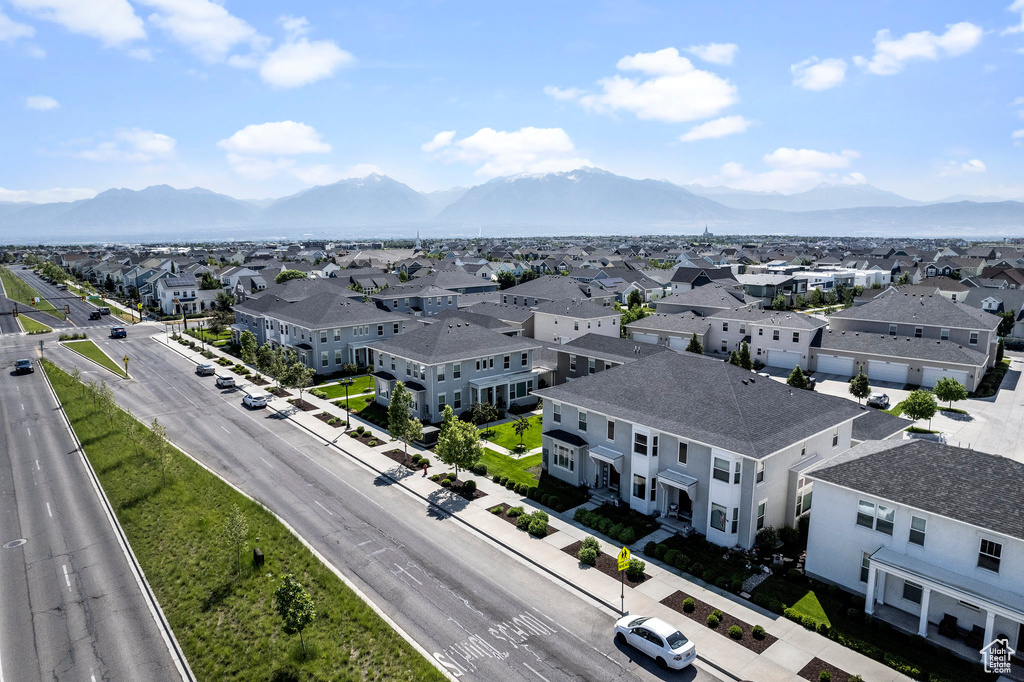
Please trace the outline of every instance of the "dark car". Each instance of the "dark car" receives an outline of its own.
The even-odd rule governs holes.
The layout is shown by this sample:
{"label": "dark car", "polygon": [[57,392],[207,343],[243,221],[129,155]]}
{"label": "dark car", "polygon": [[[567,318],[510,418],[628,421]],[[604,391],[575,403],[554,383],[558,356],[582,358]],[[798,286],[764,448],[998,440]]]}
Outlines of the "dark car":
{"label": "dark car", "polygon": [[89,319],[92,320],[96,320],[101,319],[101,313],[97,310],[95,311],[91,311],[89,315]]}
{"label": "dark car", "polygon": [[127,334],[124,327],[117,326],[111,328],[110,333],[110,337],[115,339],[120,338],[126,338]]}
{"label": "dark car", "polygon": [[17,374],[34,373],[34,367],[31,360],[27,359],[18,359],[15,364],[15,371]]}

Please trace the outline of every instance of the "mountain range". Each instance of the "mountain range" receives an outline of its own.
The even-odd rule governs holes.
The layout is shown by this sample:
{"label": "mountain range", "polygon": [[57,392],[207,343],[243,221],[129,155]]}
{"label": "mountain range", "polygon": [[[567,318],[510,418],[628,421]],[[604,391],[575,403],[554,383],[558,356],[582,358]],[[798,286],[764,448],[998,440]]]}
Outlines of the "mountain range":
{"label": "mountain range", "polygon": [[681,186],[664,180],[632,179],[589,167],[567,172],[519,175],[494,179],[478,186],[423,193],[379,173],[316,187],[277,200],[245,201],[201,188],[177,189],[162,184],[141,190],[109,189],[90,199],[48,204],[0,203],[0,242],[170,241],[306,237],[408,237],[416,230],[427,236],[458,235],[499,235],[550,236],[558,234],[699,233],[707,226],[712,232],[746,234],[869,235],[932,236],[938,234],[972,237],[1018,236],[1024,224],[1024,202],[995,200],[991,197],[955,197],[943,202],[923,203],[868,185],[825,185],[791,195],[695,185]]}

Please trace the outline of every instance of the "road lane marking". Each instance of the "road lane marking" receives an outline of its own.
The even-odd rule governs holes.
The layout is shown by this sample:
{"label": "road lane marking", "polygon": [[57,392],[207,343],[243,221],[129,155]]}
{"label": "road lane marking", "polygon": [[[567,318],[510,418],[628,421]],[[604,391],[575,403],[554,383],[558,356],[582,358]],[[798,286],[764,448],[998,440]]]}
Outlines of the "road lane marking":
{"label": "road lane marking", "polygon": [[537,671],[527,664],[523,663],[524,666],[532,672],[539,678],[545,682],[550,682],[546,678]]}
{"label": "road lane marking", "polygon": [[71,585],[68,572],[66,565],[63,565],[63,570],[66,583],[70,593],[71,590]]}
{"label": "road lane marking", "polygon": [[258,457],[270,468],[274,468],[267,460],[262,457]]}
{"label": "road lane marking", "polygon": [[40,470],[41,470],[40,465],[38,459],[36,459],[35,462],[37,467],[37,471]]}
{"label": "road lane marking", "polygon": [[49,516],[52,518],[52,511],[50,505],[51,504],[47,502],[46,505]]}
{"label": "road lane marking", "polygon": [[323,505],[318,501],[314,500],[314,503],[329,514],[333,516],[335,514],[332,512]]}
{"label": "road lane marking", "polygon": [[20,404],[21,410],[24,410],[24,404],[22,404],[24,403]]}
{"label": "road lane marking", "polygon": [[404,573],[415,582],[422,587],[422,583],[404,568],[395,562],[394,565],[398,568],[400,572]]}
{"label": "road lane marking", "polygon": [[31,436],[31,431],[30,427],[27,427],[28,434]]}
{"label": "road lane marking", "polygon": [[374,541],[372,540],[368,540],[357,544],[359,545],[356,545],[361,547]]}
{"label": "road lane marking", "polygon": [[369,557],[370,556],[374,556],[383,552],[387,551],[387,548],[383,548],[370,553]]}
{"label": "road lane marking", "polygon": [[221,426],[222,430],[226,431],[225,432],[230,434],[230,431],[223,426]]}

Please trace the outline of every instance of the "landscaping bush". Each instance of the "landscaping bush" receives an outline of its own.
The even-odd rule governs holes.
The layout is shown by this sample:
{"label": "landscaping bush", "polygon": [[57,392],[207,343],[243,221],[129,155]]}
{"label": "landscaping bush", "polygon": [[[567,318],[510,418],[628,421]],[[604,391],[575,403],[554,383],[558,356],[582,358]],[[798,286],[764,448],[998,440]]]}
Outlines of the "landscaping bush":
{"label": "landscaping bush", "polygon": [[653,558],[657,558],[655,557],[657,545],[654,541],[648,541],[645,545],[643,549],[643,553],[647,556]]}
{"label": "landscaping bush", "polygon": [[575,511],[573,516],[573,520],[584,525],[587,525],[584,520],[588,513],[589,512],[585,509],[581,507]]}
{"label": "landscaping bush", "polygon": [[452,484],[451,480],[446,478],[442,478],[440,481],[440,485],[445,488],[450,488]]}
{"label": "landscaping bush", "polygon": [[502,509],[499,505],[489,510],[492,514],[499,515],[502,513]]}
{"label": "landscaping bush", "polygon": [[767,552],[773,552],[779,540],[779,535],[776,529],[772,526],[766,526],[757,532],[755,537],[757,546]]}
{"label": "landscaping bush", "polygon": [[676,562],[681,554],[680,550],[674,549],[669,549],[665,554],[663,558],[664,562],[670,565],[674,566]]}
{"label": "landscaping bush", "polygon": [[727,589],[732,592],[738,594],[742,591],[744,581],[738,578],[735,578],[730,581]]}
{"label": "landscaping bush", "polygon": [[509,478],[505,476],[496,476],[493,478],[493,482],[503,487]]}
{"label": "landscaping bush", "polygon": [[589,536],[582,541],[582,547],[588,547],[593,549],[596,551],[600,551],[600,546],[599,542],[594,536]]}
{"label": "landscaping bush", "polygon": [[516,518],[516,525],[518,529],[523,530],[527,530],[530,526],[532,520],[530,515],[526,514],[522,514]]}
{"label": "landscaping bush", "polygon": [[551,495],[549,499],[548,506],[555,510],[555,511],[560,512],[564,510],[564,508],[560,499],[557,495]]}
{"label": "landscaping bush", "polygon": [[540,501],[541,505],[548,506],[550,499],[550,495],[546,493],[541,496]]}
{"label": "landscaping bush", "polygon": [[529,486],[525,483],[519,483],[515,489],[516,493],[522,496],[527,496],[529,490]]}
{"label": "landscaping bush", "polygon": [[456,476],[455,472],[448,472],[443,476],[446,478],[454,482],[456,480]]}
{"label": "landscaping bush", "polygon": [[754,639],[762,640],[765,636],[765,631],[763,627],[759,625],[755,625],[752,629],[752,635]]}
{"label": "landscaping bush", "polygon": [[411,456],[410,459],[411,464],[415,466],[418,465],[421,459],[421,455],[417,453]]}
{"label": "landscaping bush", "polygon": [[787,578],[793,582],[798,583],[803,582],[804,576],[801,570],[794,567],[795,568],[790,568],[787,572]]}
{"label": "landscaping bush", "polygon": [[714,584],[717,576],[716,572],[712,569],[709,568],[703,572],[703,574],[699,577],[706,583],[710,584]]}
{"label": "landscaping bush", "polygon": [[822,635],[827,637],[829,633],[829,628],[828,624],[820,621],[817,625],[817,630],[818,634]]}
{"label": "landscaping bush", "polygon": [[[863,680],[862,676],[858,674],[859,675],[854,675],[849,677],[847,682],[863,682]],[[944,650],[946,649],[942,649],[940,650]]]}
{"label": "landscaping bush", "polygon": [[548,526],[548,515],[542,511],[537,511],[532,514],[528,529],[529,533],[533,535],[542,537],[547,534]]}
{"label": "landscaping bush", "polygon": [[636,540],[636,534],[635,530],[631,527],[626,527],[620,534],[618,539],[625,545],[629,545],[633,544]]}
{"label": "landscaping bush", "polygon": [[831,674],[829,670],[822,670],[819,674],[818,678],[819,682],[831,682]]}
{"label": "landscaping bush", "polygon": [[463,482],[462,487],[463,491],[468,492],[475,492],[477,488],[477,484],[475,480],[470,480]]}
{"label": "landscaping bush", "polygon": [[680,552],[676,560],[672,565],[679,570],[685,571],[689,568],[690,561],[689,557],[684,554]]}
{"label": "landscaping bush", "polygon": [[779,537],[784,544],[791,547],[798,545],[800,540],[800,534],[798,529],[790,526],[784,526],[779,532]]}
{"label": "landscaping bush", "polygon": [[723,612],[719,609],[714,609],[712,613],[712,614],[721,621],[724,616]]}
{"label": "landscaping bush", "polygon": [[646,563],[641,560],[633,558],[629,562],[626,572],[627,577],[633,580],[640,580],[644,575],[646,567]]}
{"label": "landscaping bush", "polygon": [[607,533],[612,539],[618,540],[620,535],[623,530],[623,526],[621,524],[615,523],[611,527]]}
{"label": "landscaping bush", "polygon": [[528,499],[536,501],[539,495],[539,489],[536,487],[529,487],[527,493]]}
{"label": "landscaping bush", "polygon": [[349,432],[348,435],[352,438],[356,439],[359,438],[359,434],[355,432]]}
{"label": "landscaping bush", "polygon": [[706,623],[709,628],[717,628],[720,622],[718,618],[713,614],[709,614],[706,619]]}
{"label": "landscaping bush", "polygon": [[356,432],[361,435],[365,432],[365,427],[361,425],[360,425],[356,427]]}
{"label": "landscaping bush", "polygon": [[695,608],[695,603],[693,599],[689,597],[684,599],[682,606],[684,612],[689,613],[693,612]]}
{"label": "landscaping bush", "polygon": [[741,627],[737,625],[729,626],[728,632],[729,636],[733,639],[738,640],[742,638],[743,633]]}
{"label": "landscaping bush", "polygon": [[668,546],[662,543],[658,543],[655,548],[655,558],[663,561],[669,550]]}
{"label": "landscaping bush", "polygon": [[520,506],[515,507],[511,507],[506,511],[506,515],[510,518],[517,518],[525,513],[525,509]]}
{"label": "landscaping bush", "polygon": [[597,551],[589,547],[581,547],[577,554],[577,557],[580,563],[592,566],[596,565]]}
{"label": "landscaping bush", "polygon": [[506,481],[505,485],[506,489],[511,490],[515,490],[516,486],[516,482],[515,480],[510,478]]}
{"label": "landscaping bush", "polygon": [[[375,439],[370,439],[372,440],[368,441],[368,445],[372,447],[376,446],[380,443]],[[332,421],[336,422],[335,423],[339,422],[341,420],[336,419]],[[426,462],[425,458],[422,462]]]}
{"label": "landscaping bush", "polygon": [[598,530],[604,534],[610,536],[611,529],[614,525],[612,520],[602,516],[597,525]]}
{"label": "landscaping bush", "polygon": [[717,588],[724,590],[729,590],[731,583],[729,579],[723,576],[719,576],[714,583]]}
{"label": "landscaping bush", "polygon": [[472,470],[474,474],[484,476],[486,476],[488,472],[487,465],[479,462],[474,465]]}

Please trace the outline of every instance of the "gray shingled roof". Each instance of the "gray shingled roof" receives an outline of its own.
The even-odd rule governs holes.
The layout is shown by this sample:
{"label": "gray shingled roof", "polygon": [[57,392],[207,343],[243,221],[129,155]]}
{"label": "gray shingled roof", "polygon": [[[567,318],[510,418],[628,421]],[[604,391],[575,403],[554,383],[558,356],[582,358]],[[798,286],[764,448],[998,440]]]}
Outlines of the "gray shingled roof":
{"label": "gray shingled roof", "polygon": [[666,303],[674,305],[684,305],[709,308],[732,309],[743,303],[753,304],[761,299],[745,295],[742,290],[734,290],[716,283],[704,286],[696,287],[692,289],[672,294],[655,301],[655,305]]}
{"label": "gray shingled roof", "polygon": [[743,307],[723,311],[707,317],[711,320],[740,321],[766,326],[789,329],[814,330],[827,326],[827,322],[813,316],[794,312],[767,310]]}
{"label": "gray shingled roof", "polygon": [[467,309],[454,310],[448,309],[437,314],[432,317],[424,318],[424,322],[436,324],[445,323],[456,321],[479,325],[503,334],[512,334],[522,330],[518,327],[513,327],[498,318],[473,312]]}
{"label": "gray shingled roof", "polygon": [[513,296],[545,299],[551,301],[578,298],[585,295],[580,283],[567,277],[556,275],[545,275],[502,291],[500,293],[503,297],[508,296],[510,301]]}
{"label": "gray shingled roof", "polygon": [[376,351],[395,355],[429,365],[500,354],[521,352],[542,347],[539,342],[521,337],[511,337],[475,324],[457,321],[437,323],[368,345]]}
{"label": "gray shingled roof", "polygon": [[854,421],[852,438],[859,441],[874,440],[883,440],[906,429],[910,424],[907,420],[891,415],[883,410],[864,407],[864,412]]}
{"label": "gray shingled roof", "polygon": [[409,315],[391,312],[380,308],[373,304],[354,300],[345,295],[328,292],[321,292],[298,301],[284,302],[267,313],[276,319],[311,329],[319,329],[364,324],[375,324],[402,321],[415,321]]}
{"label": "gray shingled roof", "polygon": [[632,362],[662,352],[670,352],[667,347],[655,344],[641,343],[616,336],[614,337],[589,333],[564,344],[556,346],[555,350],[561,353],[574,353],[590,357],[619,362]]}
{"label": "gray shingled roof", "polygon": [[821,350],[836,350],[883,355],[888,357],[927,360],[976,366],[986,365],[987,355],[974,349],[950,342],[932,339],[901,337],[860,332],[824,330],[819,341]]}
{"label": "gray shingled roof", "polygon": [[904,441],[867,441],[824,463],[809,473],[813,478],[1018,538],[1024,538],[1024,464],[1009,458],[924,440]]}
{"label": "gray shingled roof", "polygon": [[756,458],[760,458],[861,415],[860,407],[848,400],[790,387],[720,361],[696,354],[671,352],[659,354],[557,386],[533,392],[543,398],[567,403]]}
{"label": "gray shingled roof", "polygon": [[911,295],[898,293],[879,296],[868,303],[836,312],[831,316],[836,319],[847,319],[909,324],[924,324],[941,327],[992,330],[998,326],[999,319],[978,309],[948,299],[940,295]]}
{"label": "gray shingled roof", "polygon": [[621,314],[612,307],[604,305],[600,302],[578,298],[573,299],[552,301],[535,306],[535,312],[556,315],[560,315],[582,319],[594,319],[604,317],[615,317]]}
{"label": "gray shingled roof", "polygon": [[688,311],[677,314],[665,313],[656,313],[635,321],[627,325],[627,331],[660,331],[690,334],[696,333],[702,335],[708,331],[710,324],[707,318]]}
{"label": "gray shingled roof", "polygon": [[478,314],[487,315],[502,320],[519,323],[520,324],[524,323],[532,317],[534,312],[532,308],[527,306],[519,306],[494,302],[484,301],[472,305],[463,309],[467,312]]}

